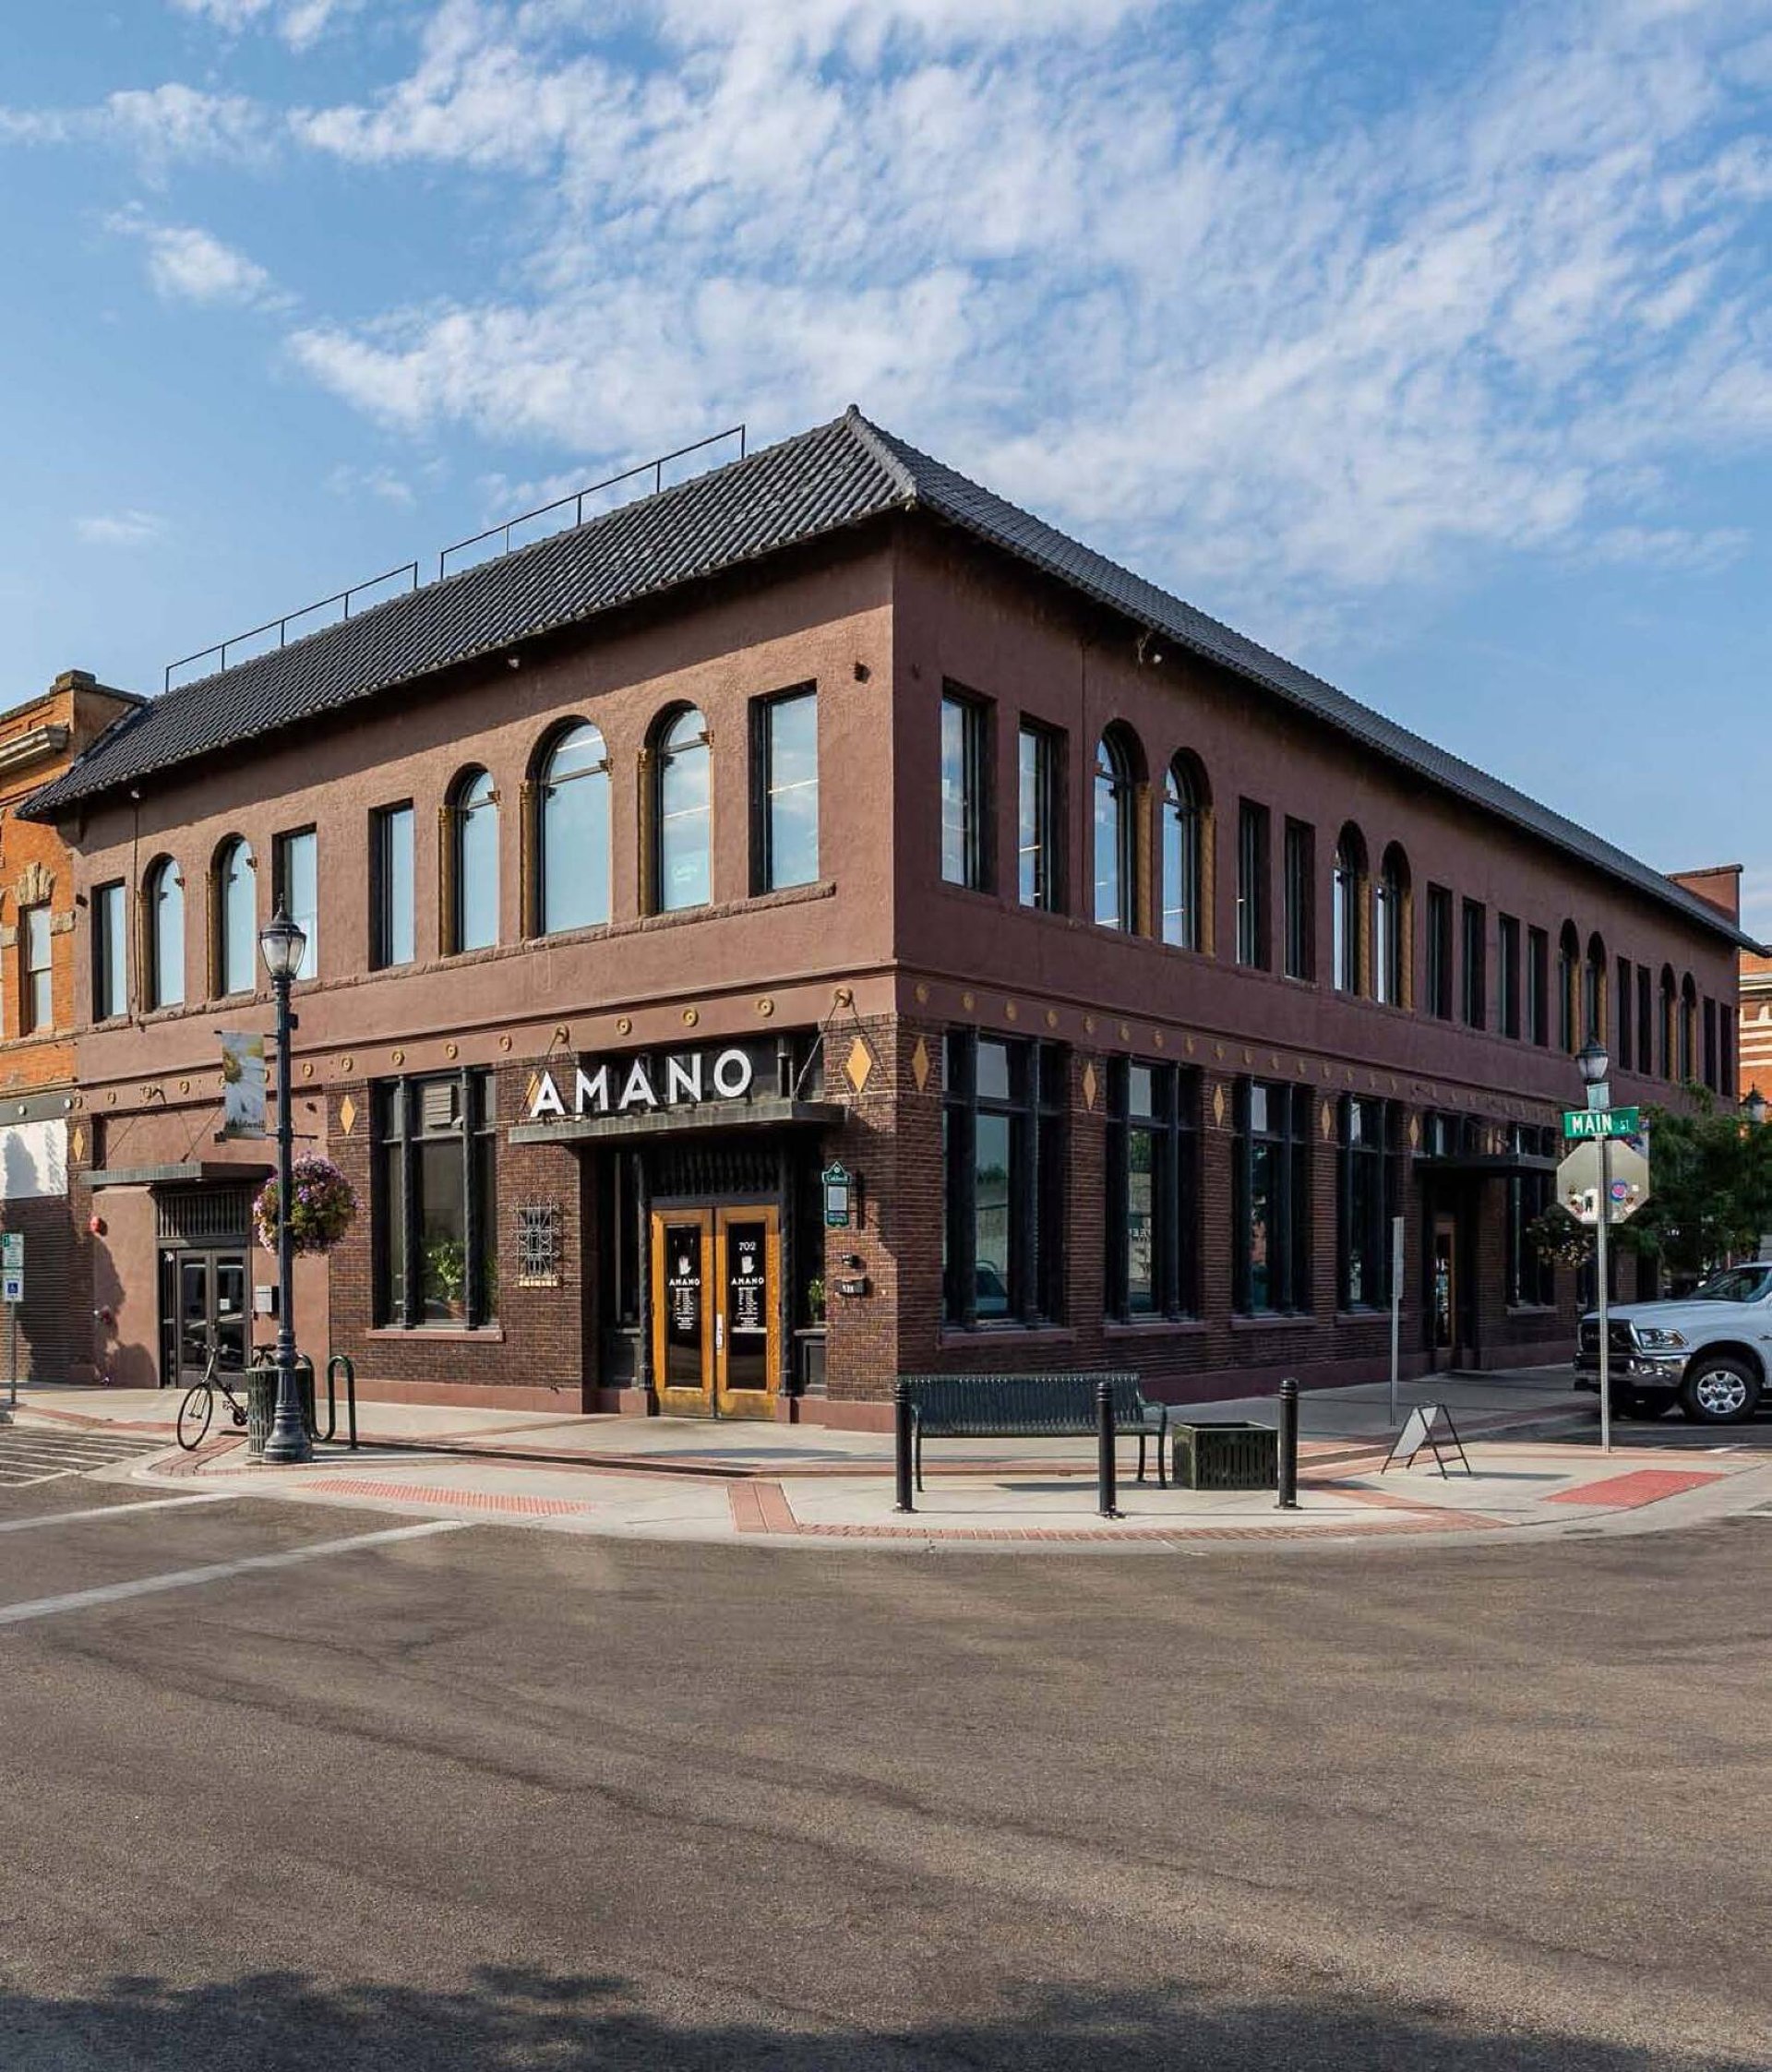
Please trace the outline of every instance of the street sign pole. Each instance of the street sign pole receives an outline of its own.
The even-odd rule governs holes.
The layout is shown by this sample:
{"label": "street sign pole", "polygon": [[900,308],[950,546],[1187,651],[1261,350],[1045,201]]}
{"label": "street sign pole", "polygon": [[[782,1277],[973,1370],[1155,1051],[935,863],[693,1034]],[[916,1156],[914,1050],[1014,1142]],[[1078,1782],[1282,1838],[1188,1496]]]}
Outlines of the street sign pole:
{"label": "street sign pole", "polygon": [[1596,1240],[1599,1359],[1598,1383],[1600,1410],[1600,1452],[1608,1455],[1611,1450],[1610,1383],[1609,1273],[1609,1233],[1610,1219],[1610,1139],[1603,1136],[1598,1141],[1600,1180]]}
{"label": "street sign pole", "polygon": [[1399,1421],[1398,1390],[1399,1380],[1400,1315],[1404,1276],[1405,1220],[1399,1216],[1393,1218],[1392,1240],[1390,1364],[1390,1425],[1395,1429]]}

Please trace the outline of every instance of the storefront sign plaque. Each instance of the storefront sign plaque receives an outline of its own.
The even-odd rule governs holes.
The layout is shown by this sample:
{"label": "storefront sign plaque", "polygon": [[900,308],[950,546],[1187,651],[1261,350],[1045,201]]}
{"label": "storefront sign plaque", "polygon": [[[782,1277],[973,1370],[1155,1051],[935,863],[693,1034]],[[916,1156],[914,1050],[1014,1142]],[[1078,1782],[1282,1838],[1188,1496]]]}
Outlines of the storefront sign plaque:
{"label": "storefront sign plaque", "polygon": [[712,1101],[738,1101],[748,1097],[756,1072],[750,1054],[735,1046],[717,1051],[693,1051],[591,1061],[575,1067],[569,1086],[551,1070],[540,1073],[530,1101],[528,1121],[535,1122],[576,1117],[626,1115],[680,1106],[697,1106]]}
{"label": "storefront sign plaque", "polygon": [[830,1228],[847,1228],[851,1221],[852,1183],[850,1174],[840,1162],[833,1162],[821,1172],[824,1223]]}

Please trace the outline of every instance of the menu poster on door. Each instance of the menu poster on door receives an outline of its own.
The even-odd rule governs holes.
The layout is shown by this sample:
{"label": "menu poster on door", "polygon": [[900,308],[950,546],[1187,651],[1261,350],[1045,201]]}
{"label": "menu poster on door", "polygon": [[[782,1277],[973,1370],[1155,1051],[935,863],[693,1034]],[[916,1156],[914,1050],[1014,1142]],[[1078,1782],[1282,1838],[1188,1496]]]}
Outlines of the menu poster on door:
{"label": "menu poster on door", "polygon": [[693,1342],[699,1338],[701,1282],[699,1259],[691,1250],[684,1247],[672,1254],[673,1271],[667,1278],[672,1335],[680,1342]]}
{"label": "menu poster on door", "polygon": [[761,1236],[747,1233],[731,1238],[733,1264],[728,1273],[728,1317],[732,1331],[762,1333],[766,1328],[764,1303],[766,1281],[763,1266]]}

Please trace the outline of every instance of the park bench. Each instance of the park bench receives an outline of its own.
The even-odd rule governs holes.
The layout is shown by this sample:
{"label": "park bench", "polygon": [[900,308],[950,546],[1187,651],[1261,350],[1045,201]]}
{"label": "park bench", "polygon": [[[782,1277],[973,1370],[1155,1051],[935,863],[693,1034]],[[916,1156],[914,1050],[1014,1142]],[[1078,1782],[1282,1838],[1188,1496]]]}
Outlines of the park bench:
{"label": "park bench", "polygon": [[946,1438],[1089,1436],[1097,1432],[1097,1388],[1104,1380],[1112,1385],[1116,1432],[1139,1440],[1138,1479],[1144,1480],[1147,1443],[1155,1440],[1159,1485],[1167,1487],[1167,1407],[1143,1398],[1136,1372],[1044,1372],[898,1376],[910,1400],[916,1488],[922,1490],[922,1446],[925,1436]]}

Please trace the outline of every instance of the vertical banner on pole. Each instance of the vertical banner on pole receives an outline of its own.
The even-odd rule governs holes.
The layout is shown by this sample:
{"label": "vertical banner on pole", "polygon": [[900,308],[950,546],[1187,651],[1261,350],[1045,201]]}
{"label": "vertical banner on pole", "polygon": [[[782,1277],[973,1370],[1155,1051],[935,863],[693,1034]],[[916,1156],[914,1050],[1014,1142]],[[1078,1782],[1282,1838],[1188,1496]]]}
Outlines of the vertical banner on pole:
{"label": "vertical banner on pole", "polygon": [[267,1132],[267,1071],[265,1039],[262,1034],[218,1032],[222,1051],[223,1106],[221,1138],[263,1138]]}

